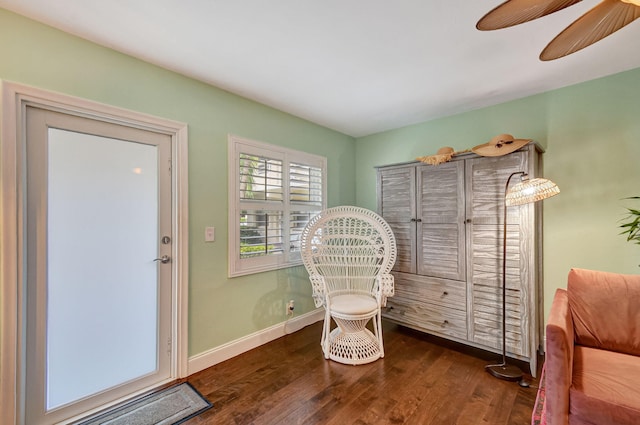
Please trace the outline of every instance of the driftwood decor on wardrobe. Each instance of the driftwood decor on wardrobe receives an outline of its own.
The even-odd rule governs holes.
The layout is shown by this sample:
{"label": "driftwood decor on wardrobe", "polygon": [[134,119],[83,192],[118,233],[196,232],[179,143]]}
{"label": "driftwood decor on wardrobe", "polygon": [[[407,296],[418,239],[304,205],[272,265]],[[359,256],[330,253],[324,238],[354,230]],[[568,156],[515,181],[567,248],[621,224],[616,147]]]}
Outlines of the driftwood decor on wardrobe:
{"label": "driftwood decor on wardrobe", "polygon": [[[517,151],[500,157],[484,157],[471,153],[454,156],[451,161],[436,166],[415,162],[378,167],[378,211],[392,227],[397,240],[398,256],[393,273],[395,277],[395,297],[389,299],[383,316],[405,326],[501,354],[502,342],[502,224],[505,185],[510,173],[524,170],[532,177],[538,176],[541,169],[541,148],[532,142]],[[511,357],[529,362],[534,376],[536,372],[537,351],[540,341],[542,311],[540,205],[529,204],[508,209],[507,224],[507,354]]]}

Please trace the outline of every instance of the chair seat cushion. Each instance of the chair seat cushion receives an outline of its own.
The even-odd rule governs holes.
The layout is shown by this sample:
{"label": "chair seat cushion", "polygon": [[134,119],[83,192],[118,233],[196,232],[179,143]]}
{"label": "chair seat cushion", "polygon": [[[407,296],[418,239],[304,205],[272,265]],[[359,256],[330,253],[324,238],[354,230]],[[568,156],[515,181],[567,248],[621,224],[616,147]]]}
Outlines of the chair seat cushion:
{"label": "chair seat cushion", "polygon": [[640,380],[640,357],[631,355],[588,347],[575,345],[572,384],[570,391],[570,423],[586,423],[615,425],[640,423],[640,388],[638,384]]}
{"label": "chair seat cushion", "polygon": [[360,294],[346,294],[332,297],[331,300],[331,311],[336,313],[350,315],[358,315],[370,313],[378,310],[377,300],[371,296]]}

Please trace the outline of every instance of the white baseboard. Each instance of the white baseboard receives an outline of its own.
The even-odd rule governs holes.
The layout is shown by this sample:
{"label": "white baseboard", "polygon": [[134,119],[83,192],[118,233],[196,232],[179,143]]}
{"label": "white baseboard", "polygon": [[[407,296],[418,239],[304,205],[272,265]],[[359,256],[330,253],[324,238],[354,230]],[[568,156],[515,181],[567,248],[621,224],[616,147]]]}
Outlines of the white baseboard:
{"label": "white baseboard", "polygon": [[324,319],[324,309],[321,308],[294,318],[222,345],[202,353],[190,357],[188,361],[188,375],[198,372],[219,363],[288,334],[298,331],[304,327]]}

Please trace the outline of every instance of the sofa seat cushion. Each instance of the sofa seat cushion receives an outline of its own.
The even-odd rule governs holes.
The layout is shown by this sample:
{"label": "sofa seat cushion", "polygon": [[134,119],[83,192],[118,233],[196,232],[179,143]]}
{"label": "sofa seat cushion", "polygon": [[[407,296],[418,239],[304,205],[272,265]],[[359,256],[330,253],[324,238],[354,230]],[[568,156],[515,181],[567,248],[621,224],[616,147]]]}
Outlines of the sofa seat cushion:
{"label": "sofa seat cushion", "polygon": [[588,347],[575,345],[572,384],[570,391],[570,424],[600,424],[613,425],[640,424],[640,357]]}

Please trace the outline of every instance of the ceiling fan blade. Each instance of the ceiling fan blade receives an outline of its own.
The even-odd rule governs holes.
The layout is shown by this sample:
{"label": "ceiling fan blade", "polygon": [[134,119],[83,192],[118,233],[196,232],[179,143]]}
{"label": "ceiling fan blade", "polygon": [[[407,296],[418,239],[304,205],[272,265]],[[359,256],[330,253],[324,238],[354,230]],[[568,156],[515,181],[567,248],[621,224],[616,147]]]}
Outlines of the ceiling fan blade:
{"label": "ceiling fan blade", "polygon": [[640,7],[622,0],[604,0],[579,18],[552,40],[545,48],[540,55],[540,60],[547,61],[563,57],[580,50],[604,38],[627,25],[640,17]]}
{"label": "ceiling fan blade", "polygon": [[476,23],[476,28],[480,30],[494,30],[508,27],[533,20],[565,8],[581,1],[582,0],[507,0],[489,12]]}

